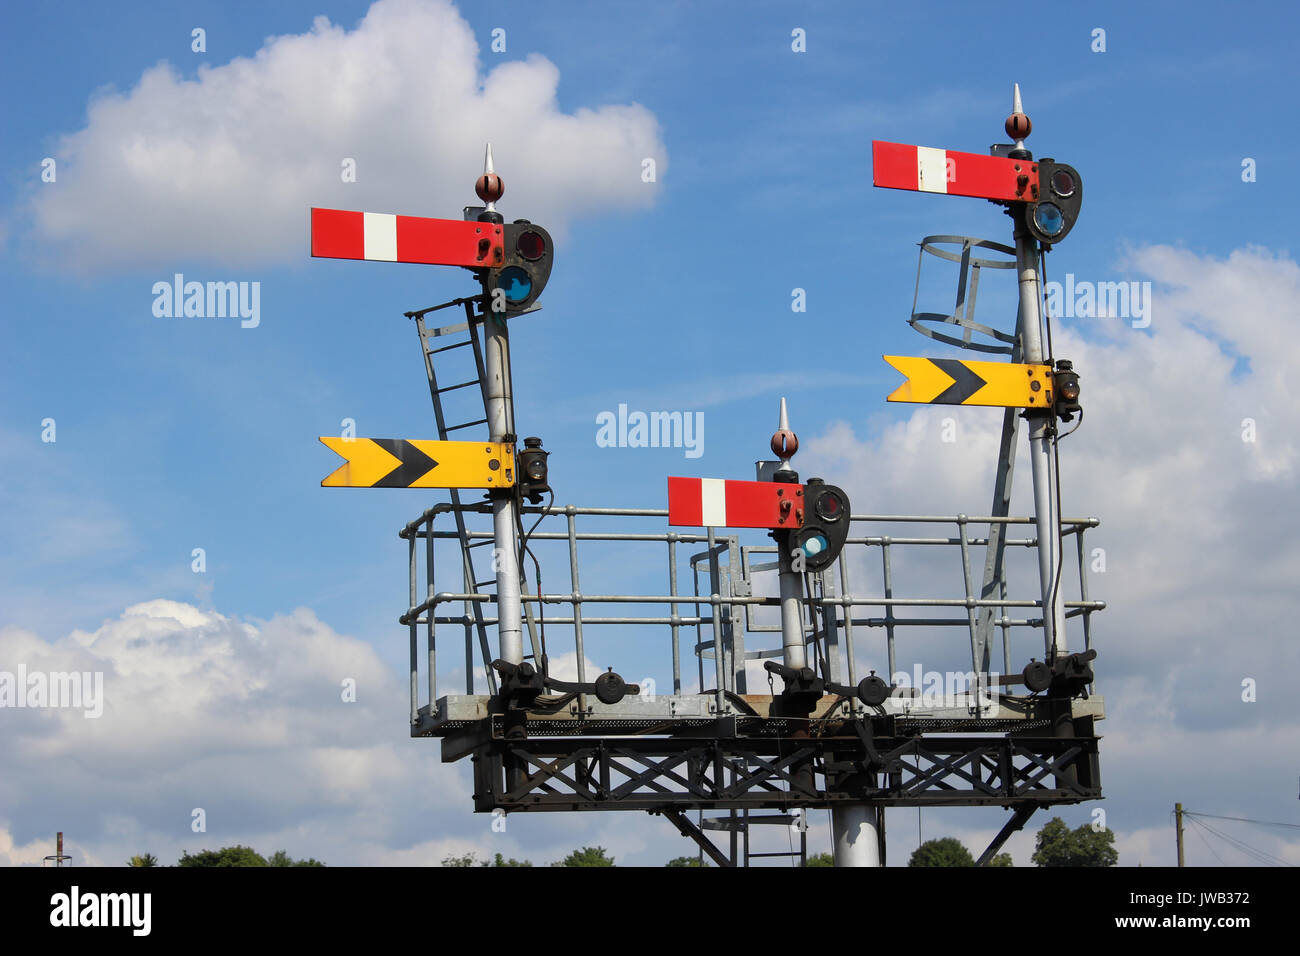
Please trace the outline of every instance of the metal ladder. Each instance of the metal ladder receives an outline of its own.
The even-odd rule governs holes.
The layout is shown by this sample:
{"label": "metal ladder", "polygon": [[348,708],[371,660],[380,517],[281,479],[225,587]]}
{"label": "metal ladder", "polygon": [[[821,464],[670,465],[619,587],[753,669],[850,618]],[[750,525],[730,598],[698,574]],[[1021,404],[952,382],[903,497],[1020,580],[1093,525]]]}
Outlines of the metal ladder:
{"label": "metal ladder", "polygon": [[[473,440],[474,435],[456,434],[478,426],[488,426],[485,369],[482,343],[478,332],[483,318],[475,313],[474,305],[482,301],[480,297],[456,299],[440,305],[404,314],[415,321],[433,404],[439,440]],[[495,574],[486,580],[478,580],[474,562],[474,549],[495,544],[492,537],[471,539],[467,530],[460,490],[448,488],[461,551],[465,593],[484,593],[484,587],[495,593]],[[490,665],[495,656],[491,651],[481,601],[466,601],[464,606],[467,652],[476,635],[490,695],[498,692],[496,676]],[[455,384],[439,386],[434,356],[471,347],[474,361],[475,377]],[[448,425],[443,405],[443,395],[477,385],[481,402],[482,417]],[[466,322],[432,329],[426,325],[425,315],[456,305],[464,306]],[[524,658],[539,662],[542,657],[532,607],[525,602],[525,614],[533,651]],[[473,668],[466,667],[467,694],[474,694]],[[450,339],[463,332],[466,336],[441,345],[439,340]],[[525,577],[521,582],[522,592],[528,594]]]}

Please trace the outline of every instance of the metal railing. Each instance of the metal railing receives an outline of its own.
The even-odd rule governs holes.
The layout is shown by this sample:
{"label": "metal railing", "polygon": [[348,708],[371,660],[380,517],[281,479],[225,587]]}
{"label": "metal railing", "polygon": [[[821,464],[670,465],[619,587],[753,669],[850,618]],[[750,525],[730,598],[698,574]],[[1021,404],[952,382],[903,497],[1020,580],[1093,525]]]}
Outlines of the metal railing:
{"label": "metal railing", "polygon": [[[539,523],[528,538],[529,548],[547,542],[561,543],[569,558],[569,590],[522,594],[525,617],[538,619],[545,648],[539,645],[537,628],[530,628],[535,660],[555,659],[554,631],[562,626],[571,638],[578,682],[586,682],[587,628],[615,626],[651,626],[667,629],[670,639],[673,694],[683,694],[681,643],[686,629],[693,629],[692,650],[698,662],[698,692],[714,694],[718,713],[727,713],[726,693],[747,693],[746,661],[781,656],[781,646],[746,648],[746,636],[781,632],[780,624],[759,621],[762,608],[780,609],[776,589],[776,544],[743,545],[739,536],[669,530],[639,531],[578,530],[578,519],[667,521],[666,509],[583,508],[570,505],[521,509]],[[878,628],[884,631],[889,675],[897,674],[899,628],[962,627],[968,631],[974,673],[987,674],[989,649],[979,658],[977,611],[993,608],[992,624],[1001,634],[1004,673],[1012,673],[1012,629],[1042,629],[1041,598],[1011,598],[1004,576],[994,598],[980,599],[973,576],[972,549],[988,546],[988,537],[973,535],[972,527],[1034,525],[1034,518],[951,515],[850,515],[853,530],[868,531],[879,525],[949,526],[953,531],[941,537],[851,533],[833,571],[809,576],[812,593],[806,604],[817,625],[805,621],[805,633],[826,656],[831,679],[856,683],[855,628]],[[437,540],[456,541],[458,546],[492,538],[491,526],[461,531],[435,527],[441,517],[451,524],[458,510],[466,520],[477,514],[491,519],[487,503],[456,506],[444,502],[422,513],[398,532],[409,544],[409,606],[399,619],[409,633],[411,720],[417,722],[421,705],[419,627],[425,627],[425,683],[428,716],[435,717],[439,692],[438,638],[454,627],[463,630],[465,694],[476,694],[476,673],[488,673],[490,660],[475,661],[475,608],[496,601],[492,591],[437,591],[435,581],[441,573],[463,581],[458,554],[440,573],[434,550]],[[579,545],[598,541],[667,548],[669,593],[587,593],[580,586]],[[902,548],[959,548],[962,585],[960,596],[904,597],[895,596],[895,553]],[[1065,601],[1067,619],[1080,621],[1084,649],[1093,646],[1091,615],[1106,605],[1089,598],[1084,534],[1098,523],[1096,518],[1062,520],[1062,539],[1075,536],[1079,600]],[[879,590],[853,591],[865,550],[879,549],[881,574]],[[591,605],[639,605],[666,613],[589,615]],[[962,616],[905,616],[899,609],[963,609]],[[687,559],[693,586],[685,592],[679,579],[681,545],[692,549]],[[1034,537],[1004,540],[1005,548],[1035,548],[1038,542]],[[755,586],[770,571],[771,594],[755,594]],[[424,595],[420,595],[420,540],[424,543]],[[705,661],[712,660],[713,687],[706,691]],[[568,606],[567,616],[552,616],[545,609],[553,605]],[[1012,609],[1038,609],[1038,616],[1011,616]],[[493,627],[498,619],[483,614],[482,623]],[[868,608],[880,608],[876,617],[860,613]],[[754,556],[773,556],[771,561],[755,563]]]}

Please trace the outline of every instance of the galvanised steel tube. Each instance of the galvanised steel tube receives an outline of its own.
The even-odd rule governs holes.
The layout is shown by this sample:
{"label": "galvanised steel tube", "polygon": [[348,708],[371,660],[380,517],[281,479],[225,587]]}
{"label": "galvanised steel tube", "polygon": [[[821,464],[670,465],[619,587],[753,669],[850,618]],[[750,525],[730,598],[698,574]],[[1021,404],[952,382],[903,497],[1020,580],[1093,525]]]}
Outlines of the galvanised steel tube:
{"label": "galvanised steel tube", "polygon": [[[673,686],[673,694],[680,694],[681,686],[679,627],[679,610],[678,605],[675,600],[670,606],[670,616],[672,651]],[[675,597],[678,588],[677,577],[676,536],[670,533],[668,542],[669,560],[670,591]]]}
{"label": "galvanised steel tube", "polygon": [[[1052,414],[1048,412],[1028,416],[1029,447],[1034,493],[1042,599],[1045,652],[1049,659],[1067,653],[1065,623],[1059,589],[1054,588],[1056,572],[1060,564],[1058,519],[1051,446]],[[1014,234],[1019,282],[1018,324],[1023,360],[1026,364],[1043,364],[1045,359],[1040,328],[1040,291],[1037,258],[1037,243],[1022,220],[1018,217]]]}
{"label": "galvanised steel tube", "polygon": [[[848,673],[848,684],[853,686],[857,683],[853,640],[852,619],[851,614],[847,613],[844,616],[844,625],[846,638],[845,645]],[[842,551],[838,559],[842,591],[841,599],[853,600],[849,589],[847,564]],[[845,607],[851,607],[851,605],[841,605]]]}
{"label": "galvanised steel tube", "polygon": [[[568,505],[546,508],[539,506],[525,506],[522,510],[523,514],[563,513],[571,509],[574,514],[583,515],[641,517],[668,517],[668,511],[663,509],[595,508]],[[956,523],[956,515],[898,515],[850,514],[850,520],[855,522],[900,523]],[[1019,516],[968,515],[967,520],[972,523],[1031,524],[1035,522],[1034,518]],[[1096,527],[1099,523],[1099,518],[1091,517],[1063,519],[1064,523]],[[456,510],[455,506],[442,502],[427,511],[441,513]],[[422,518],[411,522],[399,532],[399,537],[416,531]],[[704,535],[679,534],[679,540],[706,540]],[[459,510],[473,512],[481,509],[481,505],[462,505]]]}
{"label": "galvanised steel tube", "polygon": [[[726,711],[724,669],[720,613],[721,597],[719,593],[711,588],[710,603],[712,607],[712,627],[715,662],[716,688],[715,692],[717,713],[721,715]],[[716,557],[714,527],[708,527],[708,541],[711,564],[710,584],[714,584],[718,579]]]}
{"label": "galvanised steel tube", "polygon": [[[883,542],[882,549],[883,574],[885,597],[892,603],[886,604],[887,661],[888,673],[885,678],[887,683],[892,684],[893,676],[896,671],[895,620],[893,613],[892,596],[893,592],[890,556],[890,539],[886,538]],[[846,611],[846,619],[852,616]]]}
{"label": "galvanised steel tube", "polygon": [[[418,716],[418,676],[417,653],[417,621],[413,615],[409,623],[410,677],[410,720],[412,724],[416,723]],[[415,538],[410,538],[409,543],[409,569],[410,585],[409,589],[410,599],[413,605],[416,598],[417,570],[417,560],[415,548]]]}
{"label": "galvanised steel tube", "polygon": [[801,574],[792,570],[792,557],[779,549],[779,584],[783,647],[783,662],[788,667],[800,669],[808,665],[802,619],[802,609],[803,591]]}
{"label": "galvanised steel tube", "polygon": [[[437,707],[436,654],[436,633],[434,615],[428,615],[427,626],[427,654],[429,705],[429,715],[435,718]],[[430,535],[426,540],[426,600],[433,598],[435,594],[435,565],[434,540]],[[429,516],[430,527],[432,523],[432,515]]]}
{"label": "galvanised steel tube", "polygon": [[[492,498],[494,553],[499,624],[498,629],[500,659],[518,665],[523,661],[520,585],[516,532],[517,516],[514,494],[497,491]],[[510,417],[511,394],[508,332],[504,317],[496,317],[490,312],[484,317],[485,347],[485,398],[490,442],[512,441]]]}
{"label": "galvanised steel tube", "polygon": [[877,867],[881,866],[877,825],[877,810],[873,805],[859,804],[832,809],[833,846],[835,866]]}
{"label": "galvanised steel tube", "polygon": [[[1039,601],[1023,599],[975,599],[969,602],[963,599],[891,598],[859,598],[838,597],[823,599],[824,603],[845,606],[922,607],[1011,607],[1038,608]],[[677,602],[718,606],[729,604],[776,606],[781,598],[756,596],[708,595],[691,596],[687,601],[680,595],[598,595],[582,594],[576,596],[583,603],[671,604]],[[417,615],[440,603],[455,601],[491,603],[493,595],[484,594],[440,592],[432,599],[410,608],[399,619],[399,624],[406,625],[409,617]],[[548,594],[539,596],[529,594],[520,599],[531,603],[570,604],[575,602],[575,594]],[[1105,601],[1064,601],[1061,606],[1075,609],[1074,616],[1085,611],[1098,611],[1107,609]],[[892,622],[895,627],[912,625],[911,619],[896,619]],[[957,624],[968,627],[967,621],[961,619]],[[584,618],[589,623],[598,619]],[[670,619],[664,618],[663,623],[670,623]]]}
{"label": "galvanised steel tube", "polygon": [[[586,683],[585,668],[585,649],[582,622],[581,602],[577,599],[580,595],[579,568],[577,559],[575,517],[571,510],[567,516],[567,535],[569,543],[571,586],[574,598],[572,623],[574,628],[576,663],[577,683]],[[579,695],[579,707],[585,707],[584,695]]]}

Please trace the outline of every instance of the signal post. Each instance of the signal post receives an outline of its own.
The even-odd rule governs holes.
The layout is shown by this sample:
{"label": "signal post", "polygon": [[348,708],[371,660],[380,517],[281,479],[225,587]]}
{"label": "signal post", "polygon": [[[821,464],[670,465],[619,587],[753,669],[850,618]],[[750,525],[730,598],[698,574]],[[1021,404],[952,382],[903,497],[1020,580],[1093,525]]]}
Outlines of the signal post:
{"label": "signal post", "polygon": [[[494,536],[493,563],[496,573],[499,655],[502,661],[517,666],[523,663],[523,637],[518,544],[516,528],[519,519],[514,493],[496,489],[491,492]],[[484,282],[485,300],[488,304],[484,326],[486,379],[483,384],[489,440],[514,445],[513,402],[510,367],[509,333],[506,318],[506,289],[492,288],[485,277]],[[504,218],[494,207],[504,192],[504,183],[494,171],[490,143],[486,149],[484,173],[475,184],[476,193],[486,204],[484,211],[478,215],[478,221],[498,225],[504,225]]]}

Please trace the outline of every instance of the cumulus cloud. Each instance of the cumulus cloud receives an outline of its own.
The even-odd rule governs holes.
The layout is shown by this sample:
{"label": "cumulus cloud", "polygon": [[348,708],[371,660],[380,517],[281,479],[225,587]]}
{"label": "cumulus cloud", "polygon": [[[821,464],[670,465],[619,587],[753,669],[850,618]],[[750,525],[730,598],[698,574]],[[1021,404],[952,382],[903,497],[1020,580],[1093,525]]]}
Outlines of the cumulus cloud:
{"label": "cumulus cloud", "polygon": [[[540,54],[482,70],[477,37],[448,0],[378,0],[353,30],[318,17],[306,33],[269,38],[257,53],[184,76],[166,61],[147,69],[129,92],[108,92],[91,99],[85,128],[62,137],[57,145],[58,181],[34,193],[29,210],[46,259],[73,268],[170,266],[190,260],[241,265],[301,259],[306,253],[308,210],[312,205],[453,218],[474,198],[471,185],[481,169],[483,143],[490,140],[508,190],[501,209],[561,229],[570,218],[592,209],[637,208],[651,204],[658,186],[642,181],[642,160],[653,157],[660,179],[668,163],[656,118],[637,103],[562,111],[556,99],[560,70]],[[341,181],[344,160],[356,162],[356,183]]]}
{"label": "cumulus cloud", "polygon": [[[511,817],[504,832],[487,814],[473,814],[468,764],[441,764],[437,742],[406,737],[407,687],[367,643],[335,632],[305,608],[258,623],[162,598],[134,605],[96,629],[51,639],[14,627],[0,629],[0,672],[102,671],[105,703],[98,720],[73,709],[0,707],[0,865],[36,865],[53,850],[54,831],[62,829],[75,865],[121,865],[133,855],[150,851],[167,864],[184,852],[243,843],[267,853],[284,847],[293,856],[313,856],[334,865],[436,865],[447,856],[471,853],[488,860],[496,853],[545,865],[584,845],[603,845],[626,863],[639,853],[660,864],[663,850],[650,836],[670,832],[661,820],[628,827],[628,818],[548,815]],[[193,809],[204,809],[206,832],[192,831]],[[343,701],[343,680],[355,680],[356,701]],[[568,674],[575,665],[571,654],[556,663]]]}
{"label": "cumulus cloud", "polygon": [[[268,851],[284,845],[341,862],[411,846],[437,834],[436,815],[420,823],[414,797],[433,785],[436,763],[427,752],[414,753],[400,732],[407,712],[403,686],[368,644],[334,632],[304,608],[257,624],[171,600],[156,600],[134,605],[92,632],[78,631],[53,641],[13,627],[0,631],[0,670],[35,672],[97,672],[103,674],[103,714],[95,719],[73,708],[1,709],[0,761],[9,769],[0,783],[4,853],[14,862],[27,862],[55,829],[64,829],[109,864],[149,849],[165,861],[182,850],[245,841]],[[451,768],[436,775],[447,808],[469,805],[464,776]],[[207,832],[191,831],[193,809],[205,810]],[[330,835],[341,823],[353,844],[344,849]],[[355,682],[355,702],[345,702],[343,681]]]}

